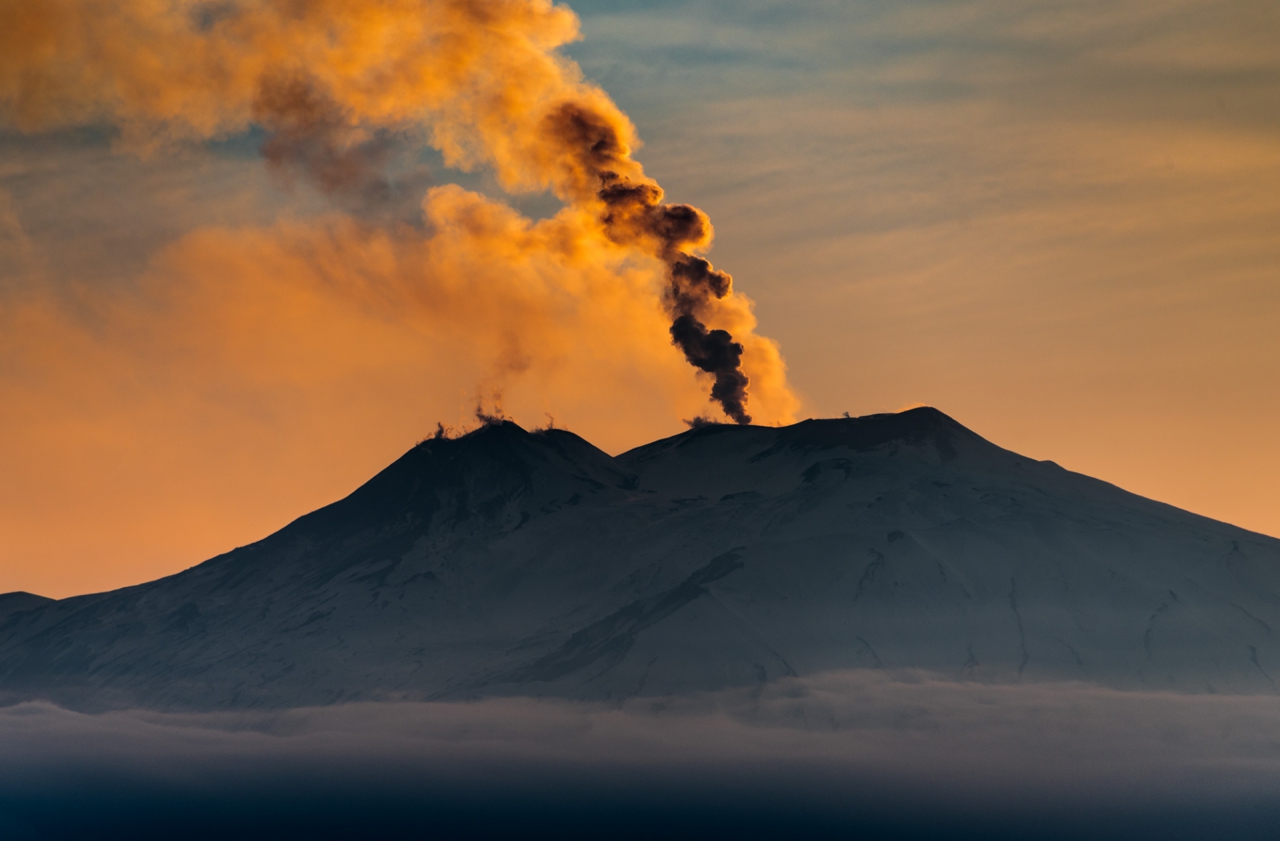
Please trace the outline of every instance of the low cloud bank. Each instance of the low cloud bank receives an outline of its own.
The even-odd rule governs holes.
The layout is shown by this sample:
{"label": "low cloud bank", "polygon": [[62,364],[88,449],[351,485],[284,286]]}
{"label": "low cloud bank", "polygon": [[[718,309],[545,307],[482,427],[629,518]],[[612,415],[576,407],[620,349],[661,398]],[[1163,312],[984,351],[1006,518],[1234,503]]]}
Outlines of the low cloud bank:
{"label": "low cloud bank", "polygon": [[686,698],[589,705],[519,697],[460,703],[359,704],[268,712],[169,714],[137,711],[84,715],[36,702],[0,710],[0,827],[13,837],[45,837],[115,823],[135,833],[261,831],[307,825],[312,837],[338,837],[355,829],[416,832],[425,824],[449,832],[529,831],[647,837],[656,832],[764,837],[788,829],[814,837],[858,831],[881,837],[924,837],[946,828],[951,837],[1074,837],[1087,832],[1096,837],[1200,837],[1212,827],[1238,838],[1265,832],[1280,816],[1280,702],[1274,697],[1122,692],[1078,684],[987,686],[869,672],[838,672],[763,687]]}

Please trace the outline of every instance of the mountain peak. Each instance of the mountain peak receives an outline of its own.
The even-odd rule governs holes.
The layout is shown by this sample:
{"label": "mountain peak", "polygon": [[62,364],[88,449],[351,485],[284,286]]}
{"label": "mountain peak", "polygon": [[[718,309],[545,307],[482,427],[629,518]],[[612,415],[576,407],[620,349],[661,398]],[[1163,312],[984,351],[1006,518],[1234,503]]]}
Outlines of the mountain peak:
{"label": "mountain peak", "polygon": [[567,431],[550,429],[531,432],[506,419],[488,422],[462,436],[430,438],[417,445],[346,498],[298,520],[295,525],[308,527],[332,523],[348,530],[355,521],[378,524],[404,518],[426,524],[446,510],[455,521],[501,507],[499,501],[506,503],[525,498],[527,504],[625,485],[629,476],[606,454],[582,438]]}
{"label": "mountain peak", "polygon": [[503,418],[487,418],[477,427],[457,436],[446,434],[443,426],[439,433],[420,442],[415,449],[425,449],[430,450],[439,448],[443,451],[458,447],[484,447],[503,446],[502,442],[511,443],[519,441],[527,442],[539,433],[528,431],[513,421]]}
{"label": "mountain peak", "polygon": [[0,594],[0,621],[13,614],[35,609],[51,603],[52,599],[23,591],[12,592]]}
{"label": "mountain peak", "polygon": [[477,428],[470,430],[454,439],[446,438],[435,440],[452,440],[475,439],[501,437],[520,438],[536,434],[525,429],[517,423],[507,418],[501,418],[485,417]]}
{"label": "mountain peak", "polygon": [[991,444],[949,416],[933,407],[923,406],[896,413],[883,413],[864,416],[827,419],[809,419],[781,430],[781,441],[795,449],[846,447],[858,451],[867,451],[886,444],[897,443],[934,446],[944,459],[954,458],[960,446],[967,443]]}
{"label": "mountain peak", "polygon": [[866,452],[882,446],[897,444],[935,449],[940,459],[951,460],[968,447],[999,449],[941,411],[925,406],[898,412],[839,418],[811,418],[785,427],[741,426],[726,424],[705,424],[677,435],[642,446],[618,456],[618,460],[628,466],[639,465],[674,450],[693,449],[754,449],[753,459],[759,459],[784,451],[811,451],[838,449]]}

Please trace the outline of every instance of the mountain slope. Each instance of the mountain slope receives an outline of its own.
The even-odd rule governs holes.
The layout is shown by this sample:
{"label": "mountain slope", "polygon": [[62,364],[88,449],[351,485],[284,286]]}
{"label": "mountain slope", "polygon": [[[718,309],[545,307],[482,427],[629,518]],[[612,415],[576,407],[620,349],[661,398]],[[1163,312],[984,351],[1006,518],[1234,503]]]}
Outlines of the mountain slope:
{"label": "mountain slope", "polygon": [[982,680],[1075,679],[1122,687],[1274,692],[1280,675],[1280,542],[1134,496],[1114,487],[998,448],[934,409],[805,423],[783,428],[708,426],[612,458],[576,436],[557,430],[529,433],[510,423],[492,424],[460,439],[425,441],[347,498],[296,521],[273,536],[166,579],[115,592],[50,602],[0,602],[0,693],[10,700],[40,696],[78,707],[210,708],[307,705],[357,700],[523,694],[608,698],[714,689],[839,668],[923,669]]}

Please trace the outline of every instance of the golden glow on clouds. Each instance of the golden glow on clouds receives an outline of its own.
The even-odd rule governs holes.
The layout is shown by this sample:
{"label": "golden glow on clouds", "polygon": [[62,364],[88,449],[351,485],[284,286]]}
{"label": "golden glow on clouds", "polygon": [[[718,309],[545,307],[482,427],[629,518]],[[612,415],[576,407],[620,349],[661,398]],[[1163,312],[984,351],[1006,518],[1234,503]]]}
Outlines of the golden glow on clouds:
{"label": "golden glow on clouds", "polygon": [[[577,36],[573,14],[534,0],[251,3],[232,16],[212,5],[152,2],[0,1],[0,98],[13,125],[46,134],[1,138],[0,178],[0,587],[62,595],[146,580],[258,537],[353,488],[435,426],[466,421],[479,392],[502,391],[504,409],[530,427],[554,419],[613,451],[681,430],[680,420],[708,410],[705,390],[667,339],[660,264],[649,251],[615,243],[592,222],[580,169],[538,139],[537,114],[568,93],[607,113],[631,147],[639,144],[629,120],[556,51]],[[676,199],[696,199],[718,222],[717,257],[755,297],[769,333],[782,341],[809,414],[863,413],[935,404],[998,443],[1243,526],[1280,535],[1280,203],[1280,56],[1272,49],[1280,27],[1273,2],[962,0],[947,4],[725,3],[711,0],[587,15],[585,42],[570,46],[644,127],[646,162]],[[290,131],[311,118],[318,140],[287,151],[331,191],[379,177],[378,144],[435,144],[448,164],[480,173],[463,188],[437,186],[417,213],[340,213],[308,190],[277,194],[257,163],[202,149],[200,141],[238,138],[255,122]],[[743,336],[757,422],[787,421],[798,410],[775,344],[755,335],[753,306],[738,293],[717,306],[714,323]],[[567,208],[539,222],[489,197],[505,191],[553,190]],[[118,125],[115,157],[63,128],[88,121]],[[263,79],[279,80],[274,112],[263,102]],[[287,100],[299,73],[312,87]]]}
{"label": "golden glow on clouds", "polygon": [[[452,185],[430,190],[417,220],[378,220],[377,214],[285,221],[266,228],[197,228],[160,252],[140,279],[121,288],[78,276],[43,284],[30,264],[31,243],[14,211],[3,217],[14,256],[3,268],[15,292],[4,303],[0,402],[21,409],[0,419],[12,447],[2,451],[5,584],[61,594],[154,575],[161,558],[225,548],[226,535],[264,532],[304,508],[327,501],[432,428],[482,397],[529,424],[553,416],[614,446],[706,410],[705,389],[672,345],[663,293],[668,261],[711,244],[711,227],[699,213],[689,235],[654,235],[639,221],[609,222],[622,209],[599,196],[602,172],[620,185],[651,185],[631,153],[635,130],[604,92],[583,82],[578,67],[555,51],[578,35],[575,15],[544,0],[334,0],[224,4],[35,0],[0,6],[0,102],[12,125],[27,133],[106,121],[119,127],[124,148],[151,156],[265,127],[264,155],[288,174],[302,172],[326,193],[352,193],[381,209],[386,199],[385,148],[427,138],[452,168],[488,168],[507,192],[550,191],[566,206],[538,223],[496,200]],[[789,422],[796,407],[776,344],[755,334],[750,300],[733,292],[701,301],[694,314],[712,328],[729,329],[743,346],[742,369],[751,377],[750,409],[757,422]],[[290,475],[318,492],[280,496],[254,485],[261,470]],[[587,134],[555,122],[568,102],[588,122]]]}

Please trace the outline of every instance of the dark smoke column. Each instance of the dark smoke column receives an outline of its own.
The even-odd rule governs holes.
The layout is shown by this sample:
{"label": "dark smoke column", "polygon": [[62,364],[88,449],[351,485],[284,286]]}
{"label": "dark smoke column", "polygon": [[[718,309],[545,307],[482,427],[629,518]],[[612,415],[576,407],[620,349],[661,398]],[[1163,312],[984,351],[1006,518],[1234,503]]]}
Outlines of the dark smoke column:
{"label": "dark smoke column", "polygon": [[727,331],[720,329],[708,330],[695,314],[710,295],[720,299],[732,290],[732,278],[726,273],[716,270],[704,259],[681,253],[678,258],[668,266],[670,281],[665,302],[674,319],[670,331],[674,343],[682,349],[689,363],[716,377],[711,392],[712,399],[720,403],[724,412],[738,424],[748,424],[752,421],[745,408],[749,378],[741,369],[742,346]]}
{"label": "dark smoke column", "polygon": [[553,110],[548,119],[548,129],[560,145],[577,194],[601,204],[601,222],[608,236],[616,242],[641,247],[663,261],[667,270],[668,285],[663,302],[673,321],[669,334],[691,365],[714,376],[711,396],[737,424],[750,424],[751,418],[746,409],[749,379],[740,366],[744,347],[723,329],[708,329],[702,320],[710,302],[732,292],[732,277],[691,252],[709,243],[712,231],[707,214],[687,204],[663,204],[663,189],[644,175],[634,178],[622,173],[639,170],[613,123],[604,115],[580,103],[568,102]]}

